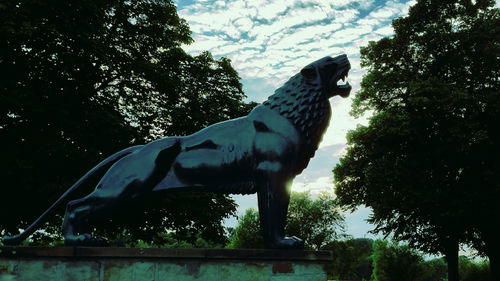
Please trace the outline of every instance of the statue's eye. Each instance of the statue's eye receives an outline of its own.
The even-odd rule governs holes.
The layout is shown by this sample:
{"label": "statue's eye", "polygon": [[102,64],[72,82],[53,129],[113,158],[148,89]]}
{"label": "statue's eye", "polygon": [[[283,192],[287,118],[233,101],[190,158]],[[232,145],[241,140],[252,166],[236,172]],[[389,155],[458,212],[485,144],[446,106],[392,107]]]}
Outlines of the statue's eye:
{"label": "statue's eye", "polygon": [[301,71],[301,73],[304,77],[308,79],[312,79],[315,78],[316,74],[316,72],[314,68],[303,68]]}

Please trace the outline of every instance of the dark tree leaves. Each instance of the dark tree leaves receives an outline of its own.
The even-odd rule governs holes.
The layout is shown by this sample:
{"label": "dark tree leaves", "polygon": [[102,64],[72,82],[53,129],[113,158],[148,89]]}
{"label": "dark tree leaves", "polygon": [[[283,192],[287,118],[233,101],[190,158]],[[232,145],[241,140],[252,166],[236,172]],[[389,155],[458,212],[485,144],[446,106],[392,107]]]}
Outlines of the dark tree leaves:
{"label": "dark tree leaves", "polygon": [[[186,135],[216,122],[245,115],[252,107],[242,102],[244,97],[238,75],[226,58],[214,60],[208,52],[195,57],[185,54],[180,45],[192,42],[188,25],[177,14],[175,5],[170,1],[66,1],[15,1],[8,0],[0,2],[0,96],[0,138],[5,149],[0,166],[2,178],[0,204],[0,234],[15,233],[29,224],[61,194],[89,169],[112,153],[134,144],[139,144],[168,135]],[[146,240],[152,240],[159,230],[174,229],[181,233],[189,231],[206,233],[203,238],[223,240],[221,219],[235,213],[234,203],[228,196],[207,194],[196,196],[183,195],[182,200],[192,202],[181,207],[174,203],[162,202],[154,210],[134,215],[140,218],[128,231]],[[82,190],[75,198],[86,194],[92,190]],[[52,225],[61,223],[56,219]]]}
{"label": "dark tree leaves", "polygon": [[384,38],[361,49],[362,64],[368,71],[354,100],[352,114],[359,116],[370,110],[375,111],[368,126],[362,126],[349,133],[347,154],[334,169],[337,196],[343,205],[353,209],[360,205],[370,206],[375,213],[369,220],[376,225],[375,231],[386,234],[393,233],[395,238],[403,240],[429,253],[448,253],[455,251],[458,241],[474,245],[478,239],[485,239],[499,220],[500,208],[497,201],[500,196],[499,166],[496,162],[500,155],[499,142],[500,101],[499,97],[500,81],[500,15],[497,9],[492,9],[494,1],[419,1],[409,10],[409,16],[393,20],[394,38]]}

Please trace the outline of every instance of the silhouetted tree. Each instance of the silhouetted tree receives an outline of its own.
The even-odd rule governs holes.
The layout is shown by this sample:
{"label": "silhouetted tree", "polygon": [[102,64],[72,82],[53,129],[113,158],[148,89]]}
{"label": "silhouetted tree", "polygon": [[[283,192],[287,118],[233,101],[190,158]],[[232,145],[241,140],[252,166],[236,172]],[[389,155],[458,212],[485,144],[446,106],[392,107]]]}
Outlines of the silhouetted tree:
{"label": "silhouetted tree", "polygon": [[357,117],[371,109],[374,113],[368,126],[362,126],[349,133],[347,153],[334,170],[337,196],[342,204],[353,209],[360,205],[372,207],[374,214],[369,220],[376,225],[375,231],[394,235],[395,239],[408,241],[410,245],[429,253],[444,253],[449,267],[449,281],[458,280],[458,251],[460,242],[477,245],[476,239],[483,240],[495,280],[500,280],[500,245],[494,237],[500,214],[500,205],[496,203],[500,195],[499,166],[496,162],[500,154],[500,116],[499,81],[500,71],[500,13],[492,7],[495,1],[450,1],[434,1],[422,0],[410,8],[408,16],[393,21],[395,37],[382,39],[361,49],[362,64],[368,71],[354,100],[352,113]]}
{"label": "silhouetted tree", "polygon": [[[236,72],[226,58],[216,60],[207,52],[194,57],[185,53],[180,46],[192,42],[188,24],[177,15],[175,6],[170,0],[138,1],[108,0],[73,1],[31,0],[23,1],[5,0],[0,5],[0,138],[5,149],[0,166],[2,177],[0,203],[0,234],[15,233],[30,223],[74,182],[90,168],[107,156],[127,146],[143,143],[167,135],[182,135],[192,133],[210,124],[246,114],[252,106],[243,102],[244,95]],[[201,232],[206,240],[224,240],[221,220],[235,212],[235,204],[228,196],[209,194],[173,195],[184,203],[166,198],[158,208],[130,216],[126,219],[134,221],[126,232],[149,241],[156,237],[156,233],[167,228],[182,232]],[[46,229],[52,233],[60,221],[56,218]],[[109,228],[111,236],[126,230]],[[92,190],[82,190],[78,197]]]}

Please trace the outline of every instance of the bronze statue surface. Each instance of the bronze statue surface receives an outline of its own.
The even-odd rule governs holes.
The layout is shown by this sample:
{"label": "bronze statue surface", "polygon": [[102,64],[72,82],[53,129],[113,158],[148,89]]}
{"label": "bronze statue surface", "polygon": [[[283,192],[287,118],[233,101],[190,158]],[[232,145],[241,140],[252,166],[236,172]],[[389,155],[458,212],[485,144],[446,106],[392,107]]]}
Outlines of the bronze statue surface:
{"label": "bronze statue surface", "polygon": [[108,215],[114,208],[156,191],[189,188],[194,192],[205,190],[241,194],[257,193],[262,234],[268,248],[300,248],[304,246],[301,239],[294,237],[286,237],[284,231],[290,195],[287,187],[296,175],[302,172],[315,152],[328,125],[331,113],[329,98],[338,95],[345,97],[349,95],[351,88],[349,84],[337,85],[338,81],[345,78],[351,66],[345,54],[334,58],[325,57],[306,66],[281,87],[261,105],[254,108],[247,116],[215,124],[189,136],[163,138],[141,146],[136,146],[120,151],[104,160],[85,175],[58,199],[46,212],[21,234],[3,238],[3,242],[8,245],[17,244],[32,234],[55,208],[66,201],[67,196],[81,186],[96,185],[95,190],[86,197],[68,202],[62,228],[66,245],[88,245],[99,244],[102,240],[91,237],[90,232],[89,218]]}

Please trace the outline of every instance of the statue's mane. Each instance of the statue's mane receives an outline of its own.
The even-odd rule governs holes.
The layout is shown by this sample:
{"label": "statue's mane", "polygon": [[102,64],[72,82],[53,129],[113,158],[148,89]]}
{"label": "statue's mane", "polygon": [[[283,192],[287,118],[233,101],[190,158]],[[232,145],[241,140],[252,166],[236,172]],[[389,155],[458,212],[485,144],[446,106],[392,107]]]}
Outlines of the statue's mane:
{"label": "statue's mane", "polygon": [[329,123],[331,111],[328,99],[322,92],[321,86],[316,84],[307,83],[301,74],[297,74],[290,79],[263,103],[263,105],[277,112],[291,121],[299,132],[301,140],[307,150],[305,152],[307,156],[312,157],[320,142],[323,134]]}

